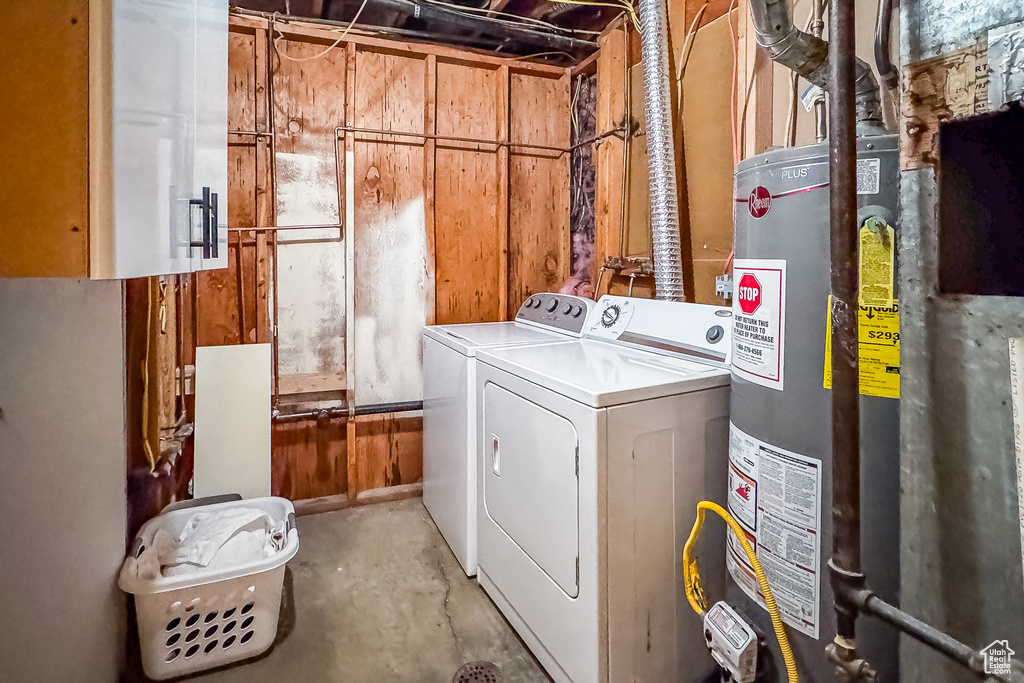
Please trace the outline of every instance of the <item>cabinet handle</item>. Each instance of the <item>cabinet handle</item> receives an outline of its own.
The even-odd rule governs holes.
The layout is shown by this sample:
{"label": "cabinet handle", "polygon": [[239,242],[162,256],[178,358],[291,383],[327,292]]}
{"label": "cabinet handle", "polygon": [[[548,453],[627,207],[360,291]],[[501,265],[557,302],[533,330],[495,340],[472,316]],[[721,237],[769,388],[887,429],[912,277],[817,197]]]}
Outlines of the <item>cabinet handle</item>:
{"label": "cabinet handle", "polygon": [[217,259],[219,254],[218,197],[218,193],[211,193],[210,198],[211,228],[211,233],[210,250],[213,259]]}
{"label": "cabinet handle", "polygon": [[203,259],[211,258],[211,248],[210,244],[211,232],[210,220],[211,216],[210,211],[210,198],[211,192],[209,187],[202,187],[203,216]]}
{"label": "cabinet handle", "polygon": [[[194,248],[203,248],[203,259],[211,258],[211,253],[216,250],[216,245],[211,250],[211,193],[209,187],[203,187],[202,192],[202,198],[193,198],[189,200],[190,210],[192,206],[199,206],[202,210],[202,240],[197,240],[191,239],[191,210],[189,216],[190,238],[190,246]],[[216,199],[216,194],[212,194],[213,198]],[[212,212],[216,215],[216,208]],[[217,254],[213,254],[214,259]]]}

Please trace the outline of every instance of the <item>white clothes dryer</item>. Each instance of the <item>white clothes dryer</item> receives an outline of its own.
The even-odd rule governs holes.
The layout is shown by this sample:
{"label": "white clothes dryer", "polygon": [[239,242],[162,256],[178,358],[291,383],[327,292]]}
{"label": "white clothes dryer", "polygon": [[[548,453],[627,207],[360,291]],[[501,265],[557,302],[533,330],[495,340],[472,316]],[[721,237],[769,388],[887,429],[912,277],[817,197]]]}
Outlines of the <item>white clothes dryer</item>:
{"label": "white clothes dryer", "polygon": [[[713,665],[704,645],[701,621],[686,602],[681,569],[681,553],[702,499],[725,501],[728,458],[731,310],[712,306],[606,296],[599,301],[582,340],[480,350],[477,356],[478,428],[481,455],[478,524],[478,581],[555,680],[582,683],[633,681],[655,682],[690,681]],[[724,534],[704,534],[698,559],[711,596],[724,591]]]}
{"label": "white clothes dryer", "polygon": [[485,323],[426,326],[423,331],[424,404],[423,409],[423,503],[468,576],[476,575],[477,557],[476,547],[477,485],[477,464],[475,360],[478,349],[503,346],[541,343],[577,338],[583,334],[594,301],[563,294],[543,293],[530,296],[520,308],[514,321]]}

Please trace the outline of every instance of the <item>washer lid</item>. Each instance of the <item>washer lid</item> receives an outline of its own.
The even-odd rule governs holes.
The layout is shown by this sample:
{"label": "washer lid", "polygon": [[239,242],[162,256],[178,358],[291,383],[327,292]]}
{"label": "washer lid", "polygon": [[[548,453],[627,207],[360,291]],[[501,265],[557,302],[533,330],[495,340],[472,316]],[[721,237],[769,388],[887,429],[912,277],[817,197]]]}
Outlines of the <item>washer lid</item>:
{"label": "washer lid", "polygon": [[637,350],[624,346],[593,340],[583,340],[524,346],[481,349],[477,356],[479,361],[503,370],[592,407],[603,407],[702,390],[706,388],[729,385],[730,370],[701,363]]}
{"label": "washer lid", "polygon": [[424,336],[434,339],[466,356],[476,356],[476,348],[531,343],[543,343],[567,339],[567,335],[509,321],[500,322],[441,325],[423,327]]}

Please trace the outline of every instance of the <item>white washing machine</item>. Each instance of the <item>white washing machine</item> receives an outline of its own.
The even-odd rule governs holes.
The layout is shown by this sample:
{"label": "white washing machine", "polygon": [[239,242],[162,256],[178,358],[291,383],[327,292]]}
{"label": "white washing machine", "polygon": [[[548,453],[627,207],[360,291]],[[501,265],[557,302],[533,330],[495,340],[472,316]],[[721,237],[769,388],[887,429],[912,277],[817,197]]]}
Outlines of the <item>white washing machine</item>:
{"label": "white washing machine", "polygon": [[471,324],[428,326],[423,331],[424,406],[423,411],[423,503],[468,576],[476,575],[477,483],[475,357],[479,349],[499,346],[543,343],[581,337],[594,302],[590,300],[568,295],[545,293],[532,295],[521,306],[514,321]]}
{"label": "white washing machine", "polygon": [[[727,485],[731,310],[710,306],[605,296],[599,301],[582,340],[481,350],[477,356],[481,491],[478,518],[478,580],[554,680],[581,683],[633,681],[653,682],[690,681],[713,665],[704,645],[701,622],[685,600],[680,557],[701,500],[724,501]],[[723,595],[725,571],[724,534],[704,534],[698,560],[709,595]]]}

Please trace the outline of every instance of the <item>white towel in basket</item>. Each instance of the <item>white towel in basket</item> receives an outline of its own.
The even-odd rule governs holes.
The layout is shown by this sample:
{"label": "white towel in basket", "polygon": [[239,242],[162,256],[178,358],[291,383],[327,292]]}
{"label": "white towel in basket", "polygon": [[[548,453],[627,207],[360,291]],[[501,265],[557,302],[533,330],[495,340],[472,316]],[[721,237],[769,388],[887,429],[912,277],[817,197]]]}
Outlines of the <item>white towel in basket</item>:
{"label": "white towel in basket", "polygon": [[228,567],[266,558],[283,549],[287,539],[285,521],[276,523],[263,511],[252,508],[234,508],[216,512],[198,512],[190,518],[177,538],[163,529],[157,530],[152,539],[136,561],[135,572],[140,578],[154,579],[163,576],[177,576],[209,567]]}

